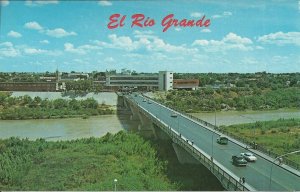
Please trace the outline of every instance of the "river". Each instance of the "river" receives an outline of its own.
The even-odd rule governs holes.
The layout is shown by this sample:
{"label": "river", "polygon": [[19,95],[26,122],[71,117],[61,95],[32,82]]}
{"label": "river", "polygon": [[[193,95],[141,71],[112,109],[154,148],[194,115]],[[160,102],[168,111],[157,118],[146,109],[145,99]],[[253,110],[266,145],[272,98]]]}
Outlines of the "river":
{"label": "river", "polygon": [[[115,115],[104,115],[102,116],[92,117],[88,119],[77,118],[63,119],[52,119],[30,120],[1,120],[0,129],[0,139],[8,138],[13,136],[23,138],[29,138],[30,140],[34,140],[38,138],[43,138],[50,141],[61,140],[68,140],[89,137],[100,137],[104,135],[108,132],[112,133],[116,133],[122,130],[127,130],[132,127],[137,127],[138,121],[129,121],[129,115],[123,115],[119,116]],[[239,112],[234,111],[226,112],[217,112],[216,115],[217,125],[226,125],[244,123],[249,123],[257,121],[274,120],[281,118],[300,118],[300,110],[278,110],[276,111],[261,111]],[[211,123],[214,124],[215,117],[215,113],[197,113],[193,115]]]}
{"label": "river", "polygon": [[62,140],[69,140],[90,137],[102,137],[108,132],[112,133],[116,133],[122,130],[128,130],[132,126],[137,126],[137,122],[128,120],[128,116],[104,115],[102,116],[93,117],[86,119],[79,118],[61,119],[51,119],[29,120],[1,120],[0,129],[0,139],[8,138],[13,136],[23,138],[27,138],[31,140],[34,140],[38,138],[43,138],[49,141]]}

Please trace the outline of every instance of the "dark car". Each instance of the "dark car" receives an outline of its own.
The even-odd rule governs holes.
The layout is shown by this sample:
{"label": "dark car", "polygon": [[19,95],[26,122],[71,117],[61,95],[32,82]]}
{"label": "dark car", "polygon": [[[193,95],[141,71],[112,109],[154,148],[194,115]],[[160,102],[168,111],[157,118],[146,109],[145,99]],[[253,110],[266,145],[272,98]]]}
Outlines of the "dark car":
{"label": "dark car", "polygon": [[239,156],[234,155],[233,157],[232,155],[232,164],[236,166],[246,166],[247,165],[247,161],[243,158],[245,157]]}
{"label": "dark car", "polygon": [[221,136],[221,138],[220,136],[217,140],[217,144],[218,143],[222,145],[227,145],[228,143],[228,138],[226,137]]}

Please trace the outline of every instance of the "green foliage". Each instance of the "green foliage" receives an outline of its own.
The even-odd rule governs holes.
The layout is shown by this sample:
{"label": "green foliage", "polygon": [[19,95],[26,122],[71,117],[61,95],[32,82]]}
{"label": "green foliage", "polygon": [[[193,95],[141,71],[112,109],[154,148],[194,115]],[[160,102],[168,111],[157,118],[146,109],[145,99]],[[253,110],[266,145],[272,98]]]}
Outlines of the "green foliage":
{"label": "green foliage", "polygon": [[[85,117],[99,115],[112,114],[113,110],[106,105],[99,105],[97,101],[93,98],[89,98],[85,100],[77,100],[73,99],[71,100],[67,100],[59,98],[54,100],[42,99],[40,97],[36,97],[33,99],[27,95],[19,97],[12,97],[8,94],[1,94],[0,97],[3,101],[0,105],[0,119],[6,120],[21,119],[33,119],[56,118],[73,117],[80,116]],[[4,107],[1,110],[1,104]]]}
{"label": "green foliage", "polygon": [[0,148],[1,152],[0,161],[0,188],[3,190],[99,190],[112,191],[114,187],[113,179],[118,178],[117,187],[118,190],[177,190],[177,186],[171,183],[164,174],[166,164],[160,161],[156,157],[156,151],[151,147],[150,143],[146,142],[139,136],[120,132],[115,135],[108,134],[102,138],[88,138],[70,141],[46,142],[42,140],[31,141],[12,138],[5,140],[0,140]]}
{"label": "green foliage", "polygon": [[159,98],[156,100],[160,101],[169,106],[171,106],[183,111],[188,112],[212,111],[217,110],[264,110],[268,109],[291,108],[299,108],[299,93],[300,93],[298,88],[284,88],[273,90],[268,89],[263,91],[261,89],[253,88],[236,88],[220,89],[214,90],[210,88],[204,88],[196,91],[176,90],[168,92],[165,98]]}
{"label": "green foliage", "polygon": [[[281,119],[270,121],[242,124],[226,126],[222,126],[222,129],[232,134],[242,138],[249,142],[253,142],[254,140],[257,144],[278,154],[282,154],[288,152],[298,150],[300,147],[300,142],[299,138],[300,130],[300,119],[295,119],[293,118],[289,119],[285,119],[281,118]],[[299,156],[297,159],[297,155],[291,155],[286,157],[300,164]]]}

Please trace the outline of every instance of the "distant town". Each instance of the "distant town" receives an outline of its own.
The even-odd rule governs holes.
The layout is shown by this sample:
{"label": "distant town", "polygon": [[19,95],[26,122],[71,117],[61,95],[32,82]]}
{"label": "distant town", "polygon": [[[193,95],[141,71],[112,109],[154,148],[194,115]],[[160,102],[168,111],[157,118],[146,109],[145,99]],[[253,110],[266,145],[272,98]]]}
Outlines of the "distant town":
{"label": "distant town", "polygon": [[102,72],[94,71],[89,73],[70,71],[72,72],[59,72],[61,71],[39,73],[29,72],[0,72],[0,91],[47,91],[51,92],[60,91],[92,92],[111,91],[138,90],[141,91],[153,91],[157,90],[162,91],[166,91],[176,89],[195,90],[201,88],[211,88],[215,89],[228,88],[271,88],[273,91],[279,88],[296,87],[300,87],[300,73],[284,73],[276,74],[264,72],[250,73],[246,73],[242,74],[238,73],[225,73],[221,74],[217,73],[176,73],[169,71],[160,71],[157,73],[139,73],[127,69],[123,69],[119,72],[112,70]]}

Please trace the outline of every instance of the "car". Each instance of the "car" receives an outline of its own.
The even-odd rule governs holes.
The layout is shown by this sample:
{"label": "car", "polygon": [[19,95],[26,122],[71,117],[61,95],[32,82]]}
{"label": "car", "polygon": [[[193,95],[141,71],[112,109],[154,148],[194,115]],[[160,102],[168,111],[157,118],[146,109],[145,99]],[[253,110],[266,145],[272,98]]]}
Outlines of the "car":
{"label": "car", "polygon": [[217,139],[217,143],[223,145],[227,145],[228,143],[228,138],[223,136],[221,136]]}
{"label": "car", "polygon": [[245,158],[241,156],[234,155],[233,157],[232,155],[232,164],[236,166],[246,166],[247,164],[247,160],[245,160]]}
{"label": "car", "polygon": [[139,95],[135,94],[133,95],[136,97]]}
{"label": "car", "polygon": [[143,102],[146,102],[146,99],[143,99]]}
{"label": "car", "polygon": [[171,117],[175,117],[174,118],[178,116],[177,113],[173,113],[172,112]]}
{"label": "car", "polygon": [[239,154],[247,160],[247,161],[251,162],[255,162],[257,159],[253,154],[249,152],[247,152]]}
{"label": "car", "polygon": [[149,99],[148,102],[148,104],[151,104],[152,103]]}

